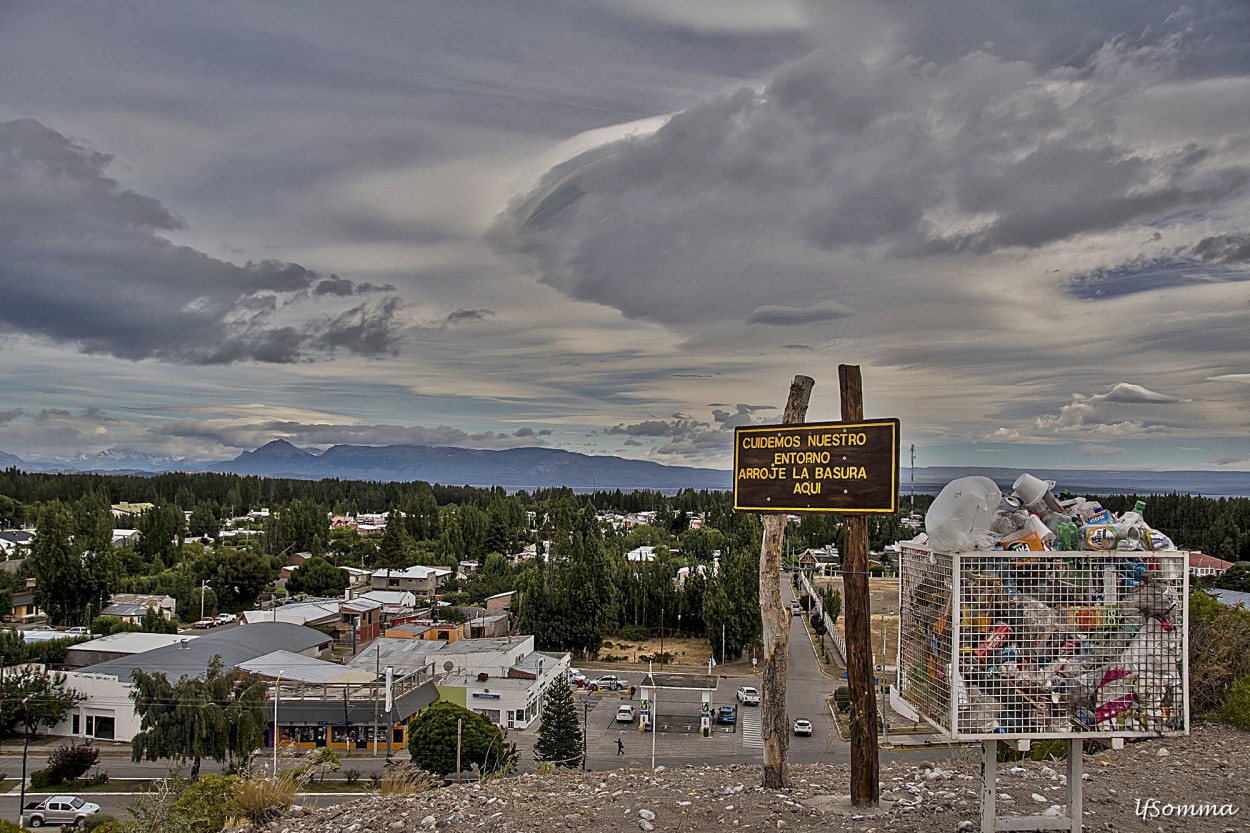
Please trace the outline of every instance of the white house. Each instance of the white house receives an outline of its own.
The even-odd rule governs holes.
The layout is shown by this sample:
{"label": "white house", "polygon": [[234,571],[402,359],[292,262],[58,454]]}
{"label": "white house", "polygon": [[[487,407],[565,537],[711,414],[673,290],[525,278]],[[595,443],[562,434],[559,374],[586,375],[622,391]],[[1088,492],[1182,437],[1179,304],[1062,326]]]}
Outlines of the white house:
{"label": "white house", "polygon": [[373,572],[370,579],[371,589],[409,591],[419,597],[429,598],[437,594],[446,580],[453,573],[449,569],[415,565],[402,570],[390,569],[380,569]]}

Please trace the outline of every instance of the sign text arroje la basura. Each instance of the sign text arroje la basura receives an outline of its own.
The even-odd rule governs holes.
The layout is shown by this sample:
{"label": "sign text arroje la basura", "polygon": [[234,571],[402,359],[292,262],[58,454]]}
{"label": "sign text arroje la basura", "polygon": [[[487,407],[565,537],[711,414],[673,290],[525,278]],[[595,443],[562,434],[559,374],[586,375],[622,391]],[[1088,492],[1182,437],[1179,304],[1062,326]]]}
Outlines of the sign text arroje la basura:
{"label": "sign text arroje la basura", "polygon": [[734,493],[736,510],[779,512],[860,512],[891,513],[897,510],[899,424],[897,418],[854,423],[822,423],[743,427],[735,430]]}

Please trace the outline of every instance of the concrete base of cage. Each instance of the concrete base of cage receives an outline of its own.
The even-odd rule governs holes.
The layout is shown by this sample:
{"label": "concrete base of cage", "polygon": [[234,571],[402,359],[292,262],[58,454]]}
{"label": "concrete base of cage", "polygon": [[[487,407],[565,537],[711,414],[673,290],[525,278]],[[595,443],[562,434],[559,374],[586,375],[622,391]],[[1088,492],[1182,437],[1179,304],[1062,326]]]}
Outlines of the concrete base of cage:
{"label": "concrete base of cage", "polygon": [[1063,815],[997,816],[997,766],[998,740],[982,741],[981,787],[980,800],[980,833],[995,833],[999,831],[1019,831],[1056,830],[1082,833],[1083,740],[1071,739],[1066,741],[1067,751],[1067,761],[1066,806]]}

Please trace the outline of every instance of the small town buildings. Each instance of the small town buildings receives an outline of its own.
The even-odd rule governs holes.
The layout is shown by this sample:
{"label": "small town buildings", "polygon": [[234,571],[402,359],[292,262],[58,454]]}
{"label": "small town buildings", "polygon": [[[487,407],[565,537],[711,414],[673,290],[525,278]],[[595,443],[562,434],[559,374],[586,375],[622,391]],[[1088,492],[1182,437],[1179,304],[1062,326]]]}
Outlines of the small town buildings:
{"label": "small town buildings", "polygon": [[436,675],[440,699],[455,702],[507,728],[526,728],[540,716],[544,694],[556,677],[567,672],[571,655],[535,652],[533,635],[491,639],[462,639],[448,643],[421,639],[398,639],[382,638],[353,658],[349,665],[355,668],[392,667],[396,676],[423,671]]}
{"label": "small town buildings", "polygon": [[[355,750],[387,751],[387,747],[403,749],[407,742],[406,727],[411,718],[439,697],[433,680],[424,672],[398,678],[392,675],[389,685],[383,668],[354,668],[280,650],[240,664],[238,668],[273,682],[272,695],[266,713],[272,715],[276,704],[279,747],[284,748],[327,748],[349,754]],[[272,749],[275,726],[270,719],[265,743]]]}
{"label": "small town buildings", "polygon": [[656,556],[656,548],[653,546],[640,546],[626,553],[626,557],[627,561],[637,563],[654,561]]}
{"label": "small town buildings", "polygon": [[178,644],[184,640],[198,638],[198,634],[164,634],[137,632],[120,632],[68,647],[64,665],[68,668],[81,668],[139,654],[159,648]]}
{"label": "small town buildings", "polygon": [[798,556],[798,564],[801,569],[815,575],[824,576],[837,575],[840,568],[841,559],[838,548],[831,544],[822,548],[807,548]]}
{"label": "small town buildings", "polygon": [[1188,567],[1190,575],[1194,577],[1205,577],[1221,575],[1233,566],[1233,562],[1226,561],[1200,552],[1188,552]]}
{"label": "small town buildings", "polygon": [[175,616],[176,602],[173,596],[145,594],[113,594],[109,600],[109,604],[100,611],[100,615],[114,617],[131,624],[140,624],[149,611],[157,611],[167,622]]}
{"label": "small town buildings", "polygon": [[126,518],[138,516],[154,508],[154,504],[143,502],[136,503],[122,502],[111,506],[111,513],[116,518]]}
{"label": "small town buildings", "polygon": [[133,547],[138,545],[142,534],[137,529],[114,529],[112,533],[112,545],[114,548],[125,547]]}
{"label": "small town buildings", "polygon": [[399,590],[411,592],[417,597],[428,599],[438,594],[448,578],[452,574],[450,569],[417,565],[401,570],[378,569],[371,574],[371,588],[378,590]]}
{"label": "small town buildings", "polygon": [[18,624],[27,624],[45,620],[45,614],[35,603],[33,589],[11,594],[11,608],[9,614],[4,617],[5,621]]}
{"label": "small town buildings", "polygon": [[29,550],[33,541],[34,532],[25,530],[5,530],[0,532],[0,557],[7,559],[18,559],[24,557]]}
{"label": "small town buildings", "polygon": [[133,689],[132,672],[138,668],[148,673],[163,673],[169,681],[204,675],[213,656],[219,656],[227,669],[236,668],[243,663],[280,650],[317,658],[328,655],[332,642],[330,637],[316,630],[283,623],[265,623],[213,632],[194,638],[185,637],[173,644],[64,672],[67,686],[83,694],[84,700],[73,708],[64,720],[49,730],[50,735],[129,741],[140,729],[140,720],[134,709],[131,694]]}
{"label": "small town buildings", "polygon": [[486,610],[493,613],[497,613],[511,610],[516,591],[506,591],[506,592],[487,597],[485,601]]}
{"label": "small town buildings", "polygon": [[385,631],[384,636],[393,639],[416,639],[448,643],[468,638],[467,627],[466,623],[437,622],[409,622],[390,627]]}

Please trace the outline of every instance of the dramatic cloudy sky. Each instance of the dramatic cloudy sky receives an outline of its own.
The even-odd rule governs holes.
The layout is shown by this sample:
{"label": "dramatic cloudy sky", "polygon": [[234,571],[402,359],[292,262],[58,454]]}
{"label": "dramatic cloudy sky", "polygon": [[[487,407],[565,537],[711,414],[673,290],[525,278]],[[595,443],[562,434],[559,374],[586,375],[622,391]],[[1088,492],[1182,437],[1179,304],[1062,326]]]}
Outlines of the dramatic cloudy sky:
{"label": "dramatic cloudy sky", "polygon": [[809,419],[837,419],[837,364],[861,365],[867,416],[899,417],[920,464],[1250,469],[1250,5],[1243,0],[888,0],[529,0],[523,2],[213,2],[15,0],[0,5],[0,450],[31,460],[116,449],[220,460],[278,437],[300,445],[422,443],[497,448],[534,444],[727,469],[733,426],[778,420],[790,379],[800,372],[818,380]]}

